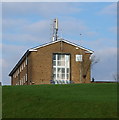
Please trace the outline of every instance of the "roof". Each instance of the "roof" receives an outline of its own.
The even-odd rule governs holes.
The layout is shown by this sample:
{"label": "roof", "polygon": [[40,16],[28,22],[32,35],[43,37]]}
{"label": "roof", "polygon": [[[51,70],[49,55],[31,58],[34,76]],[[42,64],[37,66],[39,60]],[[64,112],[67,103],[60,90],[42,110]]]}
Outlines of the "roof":
{"label": "roof", "polygon": [[91,53],[95,52],[91,50],[84,47],[71,42],[67,40],[61,39],[56,40],[58,41],[53,41],[42,45],[40,46],[39,46],[29,49],[29,51],[37,51],[38,48],[44,47],[48,45],[49,45],[62,41],[71,45],[72,45],[76,47],[78,47],[85,50],[90,53]]}
{"label": "roof", "polygon": [[56,40],[58,41],[53,41],[39,46],[32,48],[28,49],[19,61],[12,70],[9,74],[9,76],[12,76],[13,74],[21,64],[26,57],[31,53],[29,52],[37,51],[38,48],[39,50],[39,48],[47,46],[61,41],[69,44],[79,48],[83,49],[87,51],[87,53],[91,53],[91,54],[95,51],[93,51],[82,46],[80,46],[67,40],[61,39]]}
{"label": "roof", "polygon": [[13,76],[12,75],[17,69],[21,64],[26,57],[27,55],[28,57],[29,51],[28,49],[25,53],[15,66],[9,74],[9,76]]}

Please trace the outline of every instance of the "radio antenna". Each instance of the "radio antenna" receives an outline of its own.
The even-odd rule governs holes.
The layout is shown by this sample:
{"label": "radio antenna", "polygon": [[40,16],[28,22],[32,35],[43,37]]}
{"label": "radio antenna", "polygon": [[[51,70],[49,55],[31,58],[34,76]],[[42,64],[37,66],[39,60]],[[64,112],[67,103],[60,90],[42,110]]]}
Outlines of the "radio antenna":
{"label": "radio antenna", "polygon": [[57,41],[58,35],[58,19],[56,19],[58,18],[54,19],[53,24],[53,35],[52,39],[53,41]]}

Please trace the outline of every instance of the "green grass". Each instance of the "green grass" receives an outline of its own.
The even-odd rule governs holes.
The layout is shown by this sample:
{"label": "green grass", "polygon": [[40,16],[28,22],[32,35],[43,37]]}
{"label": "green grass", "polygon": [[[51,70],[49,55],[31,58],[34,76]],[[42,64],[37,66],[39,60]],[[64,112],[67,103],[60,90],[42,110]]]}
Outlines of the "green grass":
{"label": "green grass", "polygon": [[2,90],[3,92],[3,104],[2,102],[3,108],[3,118],[116,118],[117,116],[117,84],[115,83],[96,83],[91,84],[78,84],[58,85],[42,85],[22,86],[3,86]]}

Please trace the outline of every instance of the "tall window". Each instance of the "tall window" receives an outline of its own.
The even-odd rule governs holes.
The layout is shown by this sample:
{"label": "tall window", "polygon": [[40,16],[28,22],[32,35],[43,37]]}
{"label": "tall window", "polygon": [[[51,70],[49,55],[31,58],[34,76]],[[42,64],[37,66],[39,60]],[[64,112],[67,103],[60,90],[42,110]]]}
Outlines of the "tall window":
{"label": "tall window", "polygon": [[70,80],[70,55],[68,54],[53,54],[53,78],[54,82],[56,80]]}

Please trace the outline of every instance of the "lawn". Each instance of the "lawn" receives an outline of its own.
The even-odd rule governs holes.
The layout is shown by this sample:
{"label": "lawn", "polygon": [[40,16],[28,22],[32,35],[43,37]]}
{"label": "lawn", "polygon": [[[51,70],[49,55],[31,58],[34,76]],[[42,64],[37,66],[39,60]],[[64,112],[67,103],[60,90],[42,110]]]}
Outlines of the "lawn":
{"label": "lawn", "polygon": [[117,84],[115,83],[92,83],[88,84],[77,84],[57,85],[47,85],[17,86],[3,86],[2,89],[2,95],[3,99],[2,103],[3,111],[2,110],[3,118],[116,118],[117,116]]}

